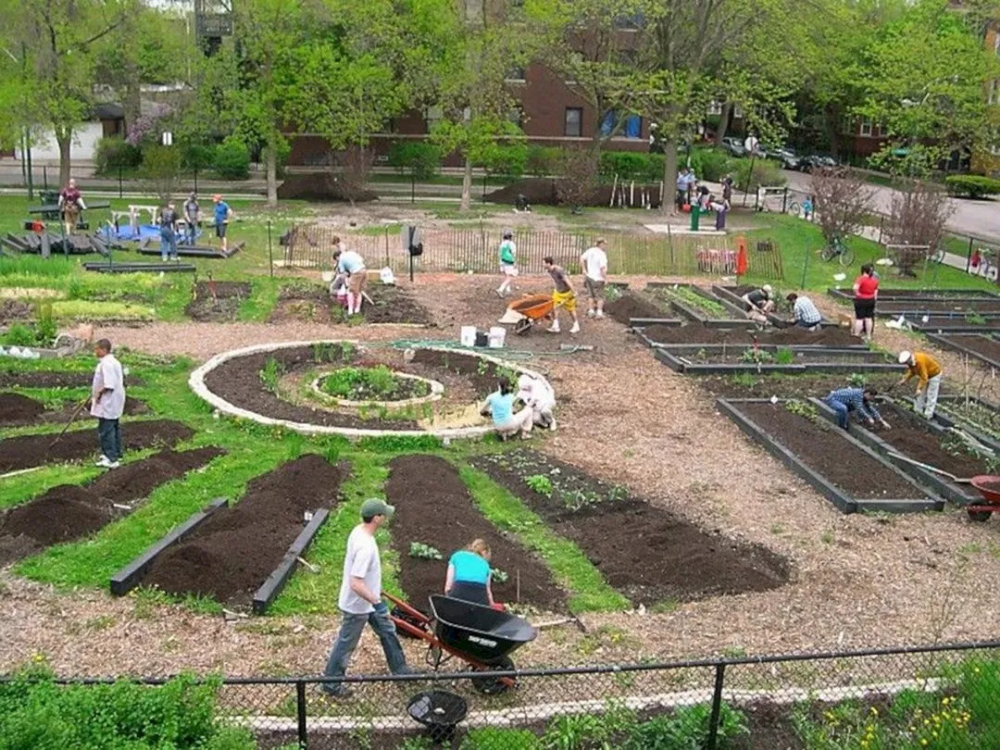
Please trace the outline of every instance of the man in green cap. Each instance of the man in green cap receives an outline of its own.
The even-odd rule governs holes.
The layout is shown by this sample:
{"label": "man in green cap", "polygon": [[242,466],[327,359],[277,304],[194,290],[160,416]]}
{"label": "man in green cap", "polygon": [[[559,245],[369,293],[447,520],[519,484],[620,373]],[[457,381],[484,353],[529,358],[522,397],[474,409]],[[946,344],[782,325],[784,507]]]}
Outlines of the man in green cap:
{"label": "man in green cap", "polygon": [[[342,618],[339,634],[324,671],[324,677],[343,677],[367,622],[379,637],[390,671],[394,674],[410,674],[412,670],[407,663],[387,606],[381,597],[381,568],[379,552],[375,537],[376,530],[392,516],[394,507],[379,499],[367,499],[361,507],[362,523],[356,526],[348,537],[339,602]],[[327,694],[338,698],[349,697],[351,690],[341,683],[323,683],[321,687]]]}

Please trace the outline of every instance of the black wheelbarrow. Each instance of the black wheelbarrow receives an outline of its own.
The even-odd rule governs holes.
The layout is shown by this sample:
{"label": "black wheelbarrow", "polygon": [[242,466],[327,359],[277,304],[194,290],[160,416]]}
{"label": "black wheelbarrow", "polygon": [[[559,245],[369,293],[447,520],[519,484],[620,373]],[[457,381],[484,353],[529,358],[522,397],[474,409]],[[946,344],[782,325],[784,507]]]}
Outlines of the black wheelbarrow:
{"label": "black wheelbarrow", "polygon": [[[437,671],[441,665],[456,657],[468,663],[474,671],[509,671],[514,669],[514,664],[509,655],[518,648],[536,638],[537,630],[522,618],[488,607],[440,595],[430,596],[431,618],[406,602],[389,594],[382,595],[396,606],[391,617],[397,629],[428,642],[427,664]],[[485,694],[499,694],[516,685],[512,677],[472,677],[473,687]]]}

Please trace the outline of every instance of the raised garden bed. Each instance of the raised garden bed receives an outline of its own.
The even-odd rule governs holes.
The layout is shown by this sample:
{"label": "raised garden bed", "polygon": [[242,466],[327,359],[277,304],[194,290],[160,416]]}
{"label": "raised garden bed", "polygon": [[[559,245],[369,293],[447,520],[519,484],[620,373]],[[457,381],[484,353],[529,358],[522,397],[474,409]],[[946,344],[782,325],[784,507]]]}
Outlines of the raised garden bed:
{"label": "raised garden bed", "polygon": [[676,347],[658,346],[654,348],[654,356],[676,372],[693,375],[746,373],[753,374],[771,373],[798,374],[817,371],[855,373],[878,371],[901,371],[900,366],[883,353],[860,350],[816,349],[796,350],[786,347],[756,348],[745,346],[727,347],[724,351],[718,346],[685,345]]}
{"label": "raised garden bed", "polygon": [[185,540],[164,550],[154,560],[141,582],[143,586],[154,587],[175,595],[194,595],[212,598],[231,607],[249,608],[254,594],[282,561],[291,545],[306,526],[305,513],[335,506],[345,470],[312,453],[285,464],[252,481],[241,499],[204,522]]}
{"label": "raised garden bed", "polygon": [[[852,425],[856,438],[877,451],[900,469],[940,495],[961,505],[979,497],[978,491],[967,485],[957,484],[942,476],[895,457],[894,454],[940,469],[960,478],[993,473],[985,460],[973,454],[960,437],[942,426],[926,420],[909,410],[889,403],[879,405],[882,416],[891,424],[891,429],[873,432],[862,427]],[[834,419],[832,412],[824,406],[819,410],[829,419]]]}
{"label": "raised garden bed", "polygon": [[970,317],[960,318],[954,318],[931,316],[925,322],[922,318],[907,316],[911,325],[915,329],[928,334],[935,333],[939,334],[956,333],[983,333],[1000,332],[1000,319],[994,318],[982,318],[974,319]]}
{"label": "raised garden bed", "polygon": [[734,305],[715,296],[711,292],[691,284],[675,284],[652,282],[646,286],[655,297],[662,300],[687,318],[708,327],[743,327],[748,323],[741,306]]}
{"label": "raised garden bed", "polygon": [[[344,309],[331,295],[326,287],[294,285],[283,288],[280,293],[278,303],[268,318],[268,322],[305,321],[327,323],[347,323],[347,317]],[[365,321],[374,324],[385,324],[432,325],[433,321],[428,310],[418,302],[412,292],[399,287],[372,283],[366,291],[374,304],[364,301],[361,312]]]}
{"label": "raised garden bed", "polygon": [[993,337],[979,334],[963,335],[950,334],[944,335],[927,333],[927,337],[929,341],[945,349],[958,352],[969,356],[993,368],[1000,368],[1000,343]]}
{"label": "raised garden bed", "polygon": [[821,398],[826,396],[830,391],[850,386],[871,385],[881,391],[886,391],[890,385],[898,381],[898,374],[875,372],[859,374],[860,378],[838,373],[811,373],[791,375],[768,373],[748,373],[724,375],[707,375],[699,377],[696,382],[716,396],[730,399],[767,398],[771,397],[804,399],[816,396]]}
{"label": "raised garden bed", "polygon": [[[743,295],[760,288],[761,285],[744,285],[734,286],[712,285],[711,290],[718,298],[730,304],[739,312],[745,314],[745,304],[742,299]],[[792,316],[790,304],[782,296],[775,299],[776,305],[776,312],[768,315],[768,319],[771,324],[780,329],[789,327],[789,321]],[[838,329],[839,323],[822,316],[820,325],[822,329]],[[781,294],[775,291],[776,296]]]}
{"label": "raised garden bed", "polygon": [[0,565],[38,552],[48,546],[78,539],[94,533],[113,521],[128,514],[158,486],[183,476],[188,472],[199,468],[225,452],[213,446],[182,452],[168,450],[103,474],[86,486],[60,485],[27,503],[10,509],[0,516]]}
{"label": "raised garden bed", "polygon": [[678,344],[752,344],[755,339],[761,344],[769,344],[778,346],[851,348],[868,349],[859,339],[851,335],[847,329],[830,327],[815,331],[795,327],[775,330],[758,331],[750,321],[743,321],[742,328],[724,329],[710,328],[697,324],[692,324],[676,327],[653,325],[642,328],[641,333],[650,346]]}
{"label": "raised garden bed", "polygon": [[[494,580],[492,587],[495,599],[500,602],[527,604],[543,610],[559,610],[565,606],[565,594],[554,582],[546,566],[516,541],[503,535],[478,511],[468,490],[453,466],[442,458],[425,455],[409,455],[393,459],[389,465],[390,473],[385,489],[387,501],[397,508],[392,530],[392,540],[400,560],[399,582],[411,604],[426,612],[429,595],[443,591],[448,559],[453,552],[463,548],[476,538],[483,538],[492,548],[492,568],[507,574],[507,581]],[[414,543],[438,550],[443,559],[436,560],[411,554],[411,547]],[[442,522],[442,514],[446,515],[447,522]]]}
{"label": "raised garden bed", "polygon": [[[908,305],[923,302],[945,302],[949,303],[966,302],[1000,302],[1000,295],[981,289],[934,289],[930,290],[908,289],[896,289],[881,287],[878,297],[880,303],[885,302],[899,301]],[[828,294],[835,298],[848,301],[853,300],[853,289],[828,288]]]}
{"label": "raised garden bed", "polygon": [[246,282],[223,282],[210,281],[196,283],[194,288],[192,301],[185,307],[185,314],[193,320],[203,322],[230,322],[236,320],[238,311],[242,301],[248,298],[251,292],[251,284]]}
{"label": "raised garden bed", "polygon": [[[9,437],[0,442],[0,474],[55,463],[77,461],[97,456],[99,446],[95,428],[69,430],[52,446],[58,433]],[[121,427],[125,451],[135,451],[155,447],[169,447],[194,436],[193,430],[179,422],[167,420],[124,422]]]}
{"label": "raised garden bed", "polygon": [[519,450],[475,459],[473,463],[523,501],[562,536],[576,543],[610,583],[636,604],[650,605],[670,599],[689,601],[721,595],[770,590],[787,583],[790,572],[786,560],[762,546],[748,544],[703,530],[629,494],[624,487],[610,486],[569,465],[532,451]]}
{"label": "raised garden bed", "polygon": [[681,326],[681,320],[675,317],[649,299],[635,292],[630,291],[618,298],[607,303],[604,308],[607,315],[616,321],[626,326],[649,325],[654,323],[665,326]]}
{"label": "raised garden bed", "polygon": [[[834,426],[819,416],[815,409],[794,413],[788,409],[788,401],[752,400],[731,400],[720,399],[716,402],[720,410],[729,417],[755,442],[761,445],[828,499],[844,514],[862,511],[899,512],[918,512],[943,509],[943,501],[921,487],[909,476],[880,458],[875,452],[849,433]],[[797,402],[799,406],[806,406],[805,402]]]}
{"label": "raised garden bed", "polygon": [[935,419],[947,427],[954,426],[961,427],[1000,452],[1000,407],[988,401],[972,396],[939,396]]}
{"label": "raised garden bed", "polygon": [[[47,411],[45,405],[41,402],[18,393],[6,392],[0,394],[0,426],[18,426],[69,420],[77,404],[70,404],[60,411]],[[132,416],[148,413],[148,407],[141,401],[127,396],[124,411],[125,416]]]}

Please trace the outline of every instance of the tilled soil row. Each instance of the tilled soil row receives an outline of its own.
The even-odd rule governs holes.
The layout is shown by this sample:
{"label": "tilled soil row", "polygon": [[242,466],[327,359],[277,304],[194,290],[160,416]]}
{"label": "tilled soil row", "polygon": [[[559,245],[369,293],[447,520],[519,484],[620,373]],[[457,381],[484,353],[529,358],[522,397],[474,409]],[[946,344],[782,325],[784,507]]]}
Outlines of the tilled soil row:
{"label": "tilled soil row", "polygon": [[304,513],[336,506],[340,485],[346,476],[346,468],[333,465],[319,455],[307,454],[253,480],[241,500],[209,518],[185,541],[168,549],[158,557],[142,581],[142,586],[155,587],[175,595],[193,594],[212,598],[231,607],[248,608],[254,594],[278,565],[306,523]]}
{"label": "tilled soil row", "polygon": [[793,328],[762,331],[756,331],[749,321],[746,329],[723,329],[711,328],[698,324],[690,324],[676,327],[656,325],[645,328],[643,332],[645,336],[656,343],[669,344],[752,344],[755,340],[761,344],[772,344],[784,346],[797,345],[819,345],[833,347],[855,346],[861,343],[860,339],[851,335],[847,329],[829,327],[816,331]]}
{"label": "tilled soil row", "polygon": [[[28,503],[11,509],[0,518],[0,565],[35,553],[48,546],[81,538],[97,531],[114,520],[134,511],[136,501],[143,500],[157,487],[205,465],[226,452],[214,446],[182,452],[168,450],[104,474],[86,486],[62,485],[55,487]],[[117,506],[132,505],[131,509]]]}
{"label": "tilled soil row", "polygon": [[[0,370],[0,388],[20,387],[25,388],[88,388],[92,385],[93,375],[89,373],[41,371],[37,372],[25,372],[10,370]],[[126,376],[125,381],[126,388],[145,385],[144,381],[133,376]]]}
{"label": "tilled soil row", "polygon": [[[774,589],[789,581],[790,571],[786,560],[761,545],[750,545],[702,529],[642,500],[622,496],[622,489],[611,487],[567,464],[531,451],[521,450],[474,460],[475,464],[537,512],[555,532],[576,543],[611,584],[637,604],[649,605],[671,599],[689,601],[723,595]],[[579,507],[569,506],[575,498],[591,498]],[[539,477],[548,479],[549,489]],[[527,485],[530,477],[535,487]]]}
{"label": "tilled soil row", "polygon": [[[343,309],[324,287],[290,287],[283,290],[276,305],[267,322],[279,323],[291,320],[306,320],[325,323],[345,323]],[[431,325],[433,321],[428,310],[418,302],[412,293],[399,287],[373,284],[366,291],[372,302],[365,301],[362,306],[362,315],[367,323],[390,324]]]}
{"label": "tilled soil row", "polygon": [[[56,434],[33,435],[12,437],[0,441],[0,474],[52,463],[79,461],[98,454],[99,447],[96,429],[89,428],[68,431],[53,445]],[[122,440],[126,450],[141,450],[158,446],[169,447],[194,436],[193,430],[180,422],[168,420],[141,421],[121,424]]]}
{"label": "tilled soil row", "polygon": [[[444,459],[425,455],[411,455],[394,458],[390,464],[390,475],[385,488],[387,501],[397,508],[392,526],[393,546],[397,549],[401,563],[400,584],[414,606],[428,612],[428,596],[443,593],[448,561],[450,554],[480,537],[488,543],[492,552],[491,567],[508,574],[507,582],[493,581],[492,590],[496,601],[526,603],[544,610],[558,610],[564,605],[565,597],[553,580],[546,566],[516,541],[499,532],[477,509],[469,492],[455,468]],[[444,560],[431,560],[410,555],[410,545],[414,542],[430,546],[442,553]]]}
{"label": "tilled soil row", "polygon": [[192,319],[201,322],[226,322],[235,320],[242,300],[247,299],[251,292],[251,284],[246,282],[198,282],[195,286],[192,300],[185,309],[186,315]]}
{"label": "tilled soil row", "polygon": [[[60,411],[47,411],[43,403],[22,394],[8,392],[0,394],[0,426],[17,426],[68,420],[77,405],[71,404]],[[130,416],[148,413],[149,408],[141,401],[127,396],[123,415]]]}

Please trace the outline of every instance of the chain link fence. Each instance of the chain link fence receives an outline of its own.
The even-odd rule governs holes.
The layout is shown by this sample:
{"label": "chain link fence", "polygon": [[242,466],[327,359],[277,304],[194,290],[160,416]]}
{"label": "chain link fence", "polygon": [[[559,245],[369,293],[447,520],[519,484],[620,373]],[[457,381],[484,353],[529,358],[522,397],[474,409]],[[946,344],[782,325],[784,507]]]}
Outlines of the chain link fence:
{"label": "chain link fence", "polygon": [[325,696],[321,678],[231,679],[224,681],[218,693],[217,722],[251,730],[260,748],[307,748],[311,750],[448,747],[463,750],[583,750],[587,749],[724,748],[994,748],[1000,735],[1000,641],[907,648],[757,657],[740,656],[679,662],[515,671],[432,673],[403,676],[353,674],[342,681],[351,694],[343,699]]}
{"label": "chain link fence", "polygon": [[[294,225],[282,238],[284,266],[332,270],[332,253],[338,238],[347,247],[361,253],[372,267],[388,266],[397,274],[409,273],[411,261],[415,272],[494,273],[499,269],[498,249],[502,239],[502,230],[484,225],[471,229],[428,229],[419,231],[418,241],[422,246],[421,254],[412,258],[398,228],[390,227],[379,233],[346,233],[331,227],[312,225]],[[608,233],[604,235],[611,274],[677,276],[735,274],[738,238],[681,234]],[[544,274],[543,258],[550,257],[573,273],[580,273],[580,254],[599,238],[597,234],[521,231],[513,233],[517,249],[517,264],[522,274]],[[748,275],[781,281],[785,277],[780,254],[773,242],[753,242],[748,251]]]}

